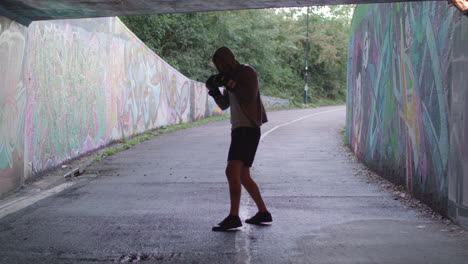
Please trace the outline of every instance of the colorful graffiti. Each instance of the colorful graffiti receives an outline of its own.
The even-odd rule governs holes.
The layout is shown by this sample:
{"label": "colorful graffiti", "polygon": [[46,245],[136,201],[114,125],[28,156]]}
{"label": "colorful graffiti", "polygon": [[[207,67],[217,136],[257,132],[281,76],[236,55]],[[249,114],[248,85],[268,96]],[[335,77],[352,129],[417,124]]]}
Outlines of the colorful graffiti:
{"label": "colorful graffiti", "polygon": [[[462,73],[464,69],[452,69],[452,61],[459,55],[454,53],[453,35],[457,33],[453,30],[461,25],[461,16],[456,10],[440,2],[420,2],[414,3],[381,4],[357,6],[353,20],[353,30],[349,48],[348,75],[347,132],[351,148],[362,161],[385,177],[398,184],[405,185],[411,193],[446,215],[447,207],[448,183],[447,173],[449,162],[448,158],[450,149],[449,138],[450,116],[447,90],[450,86],[452,77],[457,71]],[[466,83],[455,88],[466,92],[467,88]]]}
{"label": "colorful graffiti", "polygon": [[8,19],[0,17],[0,194],[7,192],[21,183],[21,178],[17,175],[23,173],[24,161],[24,111],[26,103],[27,91],[22,79],[23,69],[22,70],[26,40],[26,32],[25,28]]}
{"label": "colorful graffiti", "polygon": [[[77,156],[121,138],[141,133],[160,126],[190,121],[209,115],[222,113],[220,108],[211,108],[205,87],[183,76],[150,50],[139,40],[116,18],[100,18],[98,19],[68,20],[34,23],[29,27],[28,50],[26,64],[26,77],[30,91],[28,98],[26,140],[29,155],[28,160],[34,173],[57,165],[66,160]],[[197,103],[192,108],[191,103]]]}
{"label": "colorful graffiti", "polygon": [[468,132],[468,84],[468,74],[465,73],[468,68],[468,17],[461,18],[454,29],[453,40],[453,54],[457,54],[451,63],[452,75],[448,91],[449,113],[449,131],[450,147],[448,161],[448,180],[449,216],[468,229]]}
{"label": "colorful graffiti", "polygon": [[164,125],[177,124],[224,113],[208,95],[204,84],[190,80],[178,72],[150,50],[116,18],[107,18],[34,22],[27,28],[1,17],[0,25],[0,196],[16,188],[26,178],[119,139],[141,133]]}
{"label": "colorful graffiti", "polygon": [[95,31],[88,32],[84,27],[74,27],[69,23],[51,22],[47,23],[33,23],[28,31],[28,45],[25,66],[25,78],[28,88],[28,103],[26,111],[26,141],[28,153],[27,161],[34,173],[54,166],[77,155],[87,152],[108,142],[106,132],[106,103],[105,76],[109,72],[101,59],[108,54],[104,44],[106,40]]}

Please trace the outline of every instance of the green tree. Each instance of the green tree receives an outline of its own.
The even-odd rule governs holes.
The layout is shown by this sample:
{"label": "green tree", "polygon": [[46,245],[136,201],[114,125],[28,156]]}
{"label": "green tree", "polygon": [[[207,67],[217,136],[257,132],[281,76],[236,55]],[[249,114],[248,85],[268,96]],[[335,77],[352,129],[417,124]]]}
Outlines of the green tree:
{"label": "green tree", "polygon": [[[213,52],[219,47],[225,45],[232,49],[241,63],[247,63],[255,67],[258,73],[263,94],[285,98],[295,103],[302,102],[304,82],[302,75],[305,61],[306,26],[306,15],[303,8],[290,8],[286,9],[270,9],[178,14],[167,14],[144,16],[121,17],[122,21],[149,47],[175,68],[188,77],[203,82],[207,77],[215,72],[210,60]],[[310,16],[311,25],[309,39],[310,43],[309,64],[312,72],[310,84],[312,100],[318,97],[336,99],[345,99],[348,34],[353,6],[335,6],[328,8],[325,13],[323,8],[313,7]]]}

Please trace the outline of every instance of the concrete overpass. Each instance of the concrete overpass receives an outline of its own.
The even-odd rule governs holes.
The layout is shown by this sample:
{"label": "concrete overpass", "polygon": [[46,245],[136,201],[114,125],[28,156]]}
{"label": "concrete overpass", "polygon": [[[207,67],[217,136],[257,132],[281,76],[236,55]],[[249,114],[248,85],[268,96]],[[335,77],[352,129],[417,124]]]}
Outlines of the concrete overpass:
{"label": "concrete overpass", "polygon": [[[288,7],[320,6],[325,5],[362,4],[400,2],[421,2],[422,0],[403,1],[399,0],[258,0],[254,1],[248,0],[141,0],[61,0],[36,1],[34,0],[3,0],[0,4],[0,16],[4,16],[14,20],[24,25],[29,25],[32,21],[43,20],[79,18],[104,17],[118,16],[143,15],[165,13],[173,13],[196,12],[231,10],[271,8]],[[432,0],[435,1],[447,1],[445,0]]]}

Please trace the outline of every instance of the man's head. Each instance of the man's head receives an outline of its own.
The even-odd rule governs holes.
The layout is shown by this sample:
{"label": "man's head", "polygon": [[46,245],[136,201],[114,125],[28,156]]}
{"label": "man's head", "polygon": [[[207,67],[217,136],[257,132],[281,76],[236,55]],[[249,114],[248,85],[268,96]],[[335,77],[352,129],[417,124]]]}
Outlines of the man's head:
{"label": "man's head", "polygon": [[219,72],[229,72],[235,69],[237,66],[239,64],[231,50],[227,47],[223,46],[216,50],[216,51],[213,56],[212,60]]}

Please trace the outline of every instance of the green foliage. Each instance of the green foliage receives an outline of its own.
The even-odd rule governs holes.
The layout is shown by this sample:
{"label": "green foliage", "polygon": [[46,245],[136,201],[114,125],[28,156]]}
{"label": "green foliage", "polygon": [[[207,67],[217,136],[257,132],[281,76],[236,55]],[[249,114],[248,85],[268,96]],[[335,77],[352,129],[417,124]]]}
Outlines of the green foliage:
{"label": "green foliage", "polygon": [[[211,55],[220,46],[229,46],[234,52],[239,62],[250,64],[258,71],[262,94],[289,99],[294,105],[302,102],[304,86],[303,71],[305,65],[306,19],[305,9],[297,8],[288,9],[271,9],[177,14],[165,14],[146,16],[120,17],[122,21],[148,46],[171,65],[189,78],[204,82],[215,70],[211,63]],[[334,100],[345,98],[348,34],[353,6],[335,6],[326,8],[312,7],[310,12],[309,55],[309,66],[311,70],[309,77],[309,102],[320,98],[328,98]]]}
{"label": "green foliage", "polygon": [[349,146],[349,142],[346,134],[346,127],[342,127],[344,128],[340,131],[340,133],[342,137],[342,142],[343,146]]}

